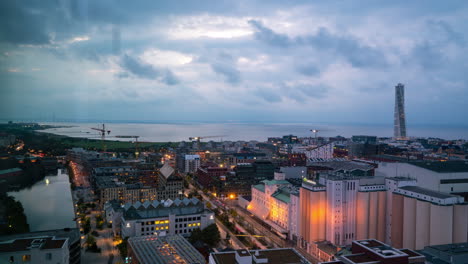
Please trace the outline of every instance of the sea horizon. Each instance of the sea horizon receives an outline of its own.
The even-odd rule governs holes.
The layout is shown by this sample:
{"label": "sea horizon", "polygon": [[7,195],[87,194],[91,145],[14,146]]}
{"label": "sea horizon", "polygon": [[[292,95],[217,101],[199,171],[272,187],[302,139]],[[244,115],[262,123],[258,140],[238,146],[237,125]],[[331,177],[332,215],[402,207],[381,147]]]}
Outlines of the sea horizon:
{"label": "sea horizon", "polygon": [[[310,130],[315,129],[319,130],[318,136],[328,137],[343,136],[348,138],[354,135],[367,135],[381,137],[393,137],[393,124],[347,124],[295,122],[206,122],[133,122],[115,122],[104,122],[106,129],[112,130],[107,139],[124,141],[124,139],[112,137],[119,135],[135,135],[140,136],[139,141],[156,142],[172,142],[189,141],[189,137],[204,136],[219,136],[221,137],[206,139],[216,141],[234,141],[239,140],[248,141],[252,140],[261,141],[266,141],[268,137],[278,137],[291,134],[301,137],[309,137],[314,136]],[[439,138],[450,140],[468,139],[468,127],[461,126],[417,125],[408,125],[408,137]],[[102,122],[37,122],[40,124],[60,127],[40,131],[49,133],[73,137],[90,138],[100,137],[92,128],[101,126]]]}

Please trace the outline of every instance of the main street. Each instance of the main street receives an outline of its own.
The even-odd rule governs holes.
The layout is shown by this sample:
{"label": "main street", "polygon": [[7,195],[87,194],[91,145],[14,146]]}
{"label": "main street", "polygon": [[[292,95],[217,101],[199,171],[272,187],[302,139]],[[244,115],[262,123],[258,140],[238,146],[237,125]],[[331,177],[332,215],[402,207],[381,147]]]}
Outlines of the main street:
{"label": "main street", "polygon": [[226,200],[225,203],[214,197],[209,196],[204,193],[191,184],[190,183],[189,188],[191,192],[194,188],[198,193],[205,201],[210,202],[214,207],[218,204],[218,209],[222,209],[224,213],[227,213],[229,208],[224,204],[229,203],[230,207],[236,211],[238,215],[242,217],[243,221],[241,224],[244,226],[247,225],[251,227],[257,234],[249,234],[247,231],[247,235],[261,235],[271,242],[273,247],[278,248],[295,248],[299,252],[309,261],[314,264],[319,263],[319,260],[309,254],[303,249],[297,246],[291,241],[287,241],[281,238],[270,230],[262,220],[256,217],[245,209],[239,206],[235,200]]}

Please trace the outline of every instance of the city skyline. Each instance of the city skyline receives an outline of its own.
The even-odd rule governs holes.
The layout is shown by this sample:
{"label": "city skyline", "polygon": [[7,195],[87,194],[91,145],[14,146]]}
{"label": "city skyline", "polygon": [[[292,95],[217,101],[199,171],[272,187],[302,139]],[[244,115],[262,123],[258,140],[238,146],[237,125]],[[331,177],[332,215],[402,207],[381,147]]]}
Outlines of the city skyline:
{"label": "city skyline", "polygon": [[468,81],[465,74],[467,4],[462,1],[409,3],[401,1],[375,3],[370,1],[361,3],[357,9],[351,1],[312,3],[308,1],[279,2],[203,2],[188,1],[184,3],[160,2],[127,3],[108,1],[101,3],[82,1],[63,1],[57,7],[52,0],[39,3],[3,1],[1,5],[2,19],[0,42],[1,57],[0,80],[2,84],[1,117],[7,119],[45,119],[55,113],[57,117],[79,120],[149,120],[160,121],[177,120],[219,122],[230,120],[245,122],[323,122],[390,123],[393,115],[393,84],[400,81],[412,88],[405,95],[411,103],[407,105],[407,123],[467,125],[466,91]]}

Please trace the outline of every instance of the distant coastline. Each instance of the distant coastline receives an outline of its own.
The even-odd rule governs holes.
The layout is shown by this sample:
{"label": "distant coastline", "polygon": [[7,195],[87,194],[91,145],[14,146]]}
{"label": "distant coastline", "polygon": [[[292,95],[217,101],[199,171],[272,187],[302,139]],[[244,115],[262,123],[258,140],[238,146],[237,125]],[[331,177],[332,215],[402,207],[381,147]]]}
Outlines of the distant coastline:
{"label": "distant coastline", "polygon": [[[118,141],[131,141],[118,138],[112,138],[117,135],[136,135],[140,136],[139,141],[146,142],[174,142],[189,141],[189,137],[200,136],[227,135],[227,136],[211,139],[215,141],[235,141],[239,140],[248,141],[252,140],[261,141],[266,141],[268,137],[275,137],[292,134],[302,137],[308,137],[312,136],[311,129],[319,129],[318,136],[331,137],[341,135],[339,136],[350,137],[354,135],[372,135],[380,137],[392,137],[393,131],[393,126],[381,124],[373,125],[368,124],[352,125],[340,125],[317,123],[318,124],[300,123],[198,123],[193,122],[189,123],[144,123],[140,122],[126,123],[116,123],[105,123],[111,132],[108,136],[107,140]],[[459,126],[455,127],[447,126],[430,126],[419,125],[415,126],[408,126],[408,135],[411,137],[440,138],[449,140],[468,139],[468,127]],[[45,122],[41,124],[56,126],[54,128],[39,130],[42,132],[71,137],[76,138],[100,138],[100,135],[95,131],[91,130],[91,127],[96,127],[100,123],[49,123]]]}

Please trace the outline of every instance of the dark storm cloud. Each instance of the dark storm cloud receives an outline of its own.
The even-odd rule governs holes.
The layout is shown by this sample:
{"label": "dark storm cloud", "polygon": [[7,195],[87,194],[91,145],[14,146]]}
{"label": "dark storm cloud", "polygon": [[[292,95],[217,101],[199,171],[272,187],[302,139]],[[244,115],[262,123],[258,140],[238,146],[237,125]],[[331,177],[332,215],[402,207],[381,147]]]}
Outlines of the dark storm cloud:
{"label": "dark storm cloud", "polygon": [[322,85],[299,84],[292,85],[282,84],[280,87],[282,92],[284,96],[294,100],[299,103],[307,103],[309,98],[318,99],[326,98],[325,97],[328,92],[329,87]]}
{"label": "dark storm cloud", "polygon": [[269,45],[281,47],[286,47],[290,46],[293,42],[287,35],[281,34],[275,32],[269,28],[265,27],[261,21],[253,20],[249,20],[248,22],[255,30],[255,38],[259,40],[269,44]]}
{"label": "dark storm cloud", "polygon": [[292,46],[310,46],[318,50],[325,51],[337,54],[344,58],[355,67],[361,68],[370,67],[383,67],[387,65],[385,57],[383,53],[377,49],[361,43],[359,40],[351,36],[341,36],[330,33],[328,29],[321,27],[315,35],[301,36],[294,38],[292,38],[286,35],[277,33],[271,29],[263,25],[262,21],[250,20],[249,23],[255,30],[255,38],[269,45],[285,48]]}
{"label": "dark storm cloud", "polygon": [[[129,73],[136,77],[146,79],[154,80],[158,80],[168,85],[174,85],[179,83],[179,81],[175,75],[168,69],[163,69],[155,67],[152,65],[144,62],[137,58],[135,58],[127,54],[122,56],[120,66],[124,69]],[[125,78],[130,76],[124,73],[120,73],[116,76]]]}
{"label": "dark storm cloud", "polygon": [[324,98],[328,92],[330,88],[328,86],[324,85],[298,85],[294,87],[294,88],[300,91],[305,95],[312,98],[318,98],[316,99]]}
{"label": "dark storm cloud", "polygon": [[417,42],[413,47],[409,55],[405,58],[404,62],[407,64],[415,63],[425,70],[432,74],[433,71],[447,68],[449,62],[453,68],[454,66],[455,72],[458,67],[456,67],[453,61],[451,63],[446,51],[449,50],[458,49],[456,50],[464,49],[466,45],[465,37],[457,31],[448,23],[442,20],[428,20],[427,25],[428,31],[427,36]]}
{"label": "dark storm cloud", "polygon": [[429,20],[428,23],[429,27],[436,33],[444,38],[444,41],[456,44],[460,46],[462,46],[466,44],[465,38],[464,37],[461,33],[456,31],[450,24],[445,21],[441,20]]}
{"label": "dark storm cloud", "polygon": [[213,71],[223,76],[227,82],[232,84],[236,84],[240,83],[241,79],[240,71],[236,68],[235,61],[233,57],[229,54],[225,52],[220,52],[222,53],[219,53],[215,60],[210,65]]}
{"label": "dark storm cloud", "polygon": [[299,103],[307,103],[310,98],[315,99],[320,99],[325,98],[330,89],[328,86],[321,84],[316,85],[302,84],[290,84],[282,83],[278,85],[274,85],[270,87],[259,88],[255,90],[253,94],[259,98],[271,103],[277,102],[281,102],[284,98],[288,98],[293,100]]}
{"label": "dark storm cloud", "polygon": [[444,55],[441,51],[440,48],[432,43],[426,41],[416,45],[413,49],[412,52],[407,60],[409,62],[415,62],[420,65],[423,69],[428,70],[434,70],[438,68],[445,62]]}
{"label": "dark storm cloud", "polygon": [[315,76],[319,75],[320,71],[320,69],[313,63],[303,63],[297,66],[296,65],[296,70],[300,73],[307,76]]}
{"label": "dark storm cloud", "polygon": [[214,11],[235,10],[236,3],[226,1],[191,1],[187,0],[175,1],[155,1],[151,0],[133,1],[105,0],[96,1],[92,0],[43,0],[39,1],[29,0],[1,0],[0,5],[0,41],[15,44],[21,44],[40,45],[49,44],[53,41],[58,41],[71,38],[75,35],[87,32],[90,28],[115,24],[138,25],[147,23],[157,15],[199,13],[208,10]]}
{"label": "dark storm cloud", "polygon": [[273,103],[282,101],[281,95],[275,90],[267,88],[259,88],[253,92],[253,94],[267,102]]}
{"label": "dark storm cloud", "polygon": [[47,20],[45,14],[33,8],[26,8],[23,1],[3,0],[5,1],[0,1],[0,17],[1,21],[0,26],[0,41],[15,44],[30,44],[37,45],[50,43],[50,37],[47,31]]}

